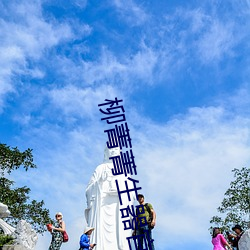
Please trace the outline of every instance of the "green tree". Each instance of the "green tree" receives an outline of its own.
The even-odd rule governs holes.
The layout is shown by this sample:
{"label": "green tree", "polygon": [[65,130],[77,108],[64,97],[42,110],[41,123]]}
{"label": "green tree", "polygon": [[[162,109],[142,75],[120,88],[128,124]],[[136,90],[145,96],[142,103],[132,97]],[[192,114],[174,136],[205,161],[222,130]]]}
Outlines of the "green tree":
{"label": "green tree", "polygon": [[36,231],[36,232],[41,233],[45,231],[46,229],[44,225],[51,222],[52,220],[49,215],[49,210],[44,207],[44,201],[30,200],[29,194],[31,189],[25,186],[18,188],[14,188],[14,182],[5,177],[10,175],[12,171],[23,168],[27,171],[28,169],[37,168],[33,161],[32,149],[28,149],[22,152],[16,147],[15,148],[11,148],[5,144],[0,144],[0,202],[6,204],[11,212],[11,216],[5,219],[11,225],[15,226],[19,220],[23,219],[30,223]]}
{"label": "green tree", "polygon": [[224,198],[221,204],[216,210],[223,216],[213,216],[210,221],[212,225],[220,227],[224,231],[229,231],[233,225],[238,224],[242,226],[245,230],[248,226],[250,214],[250,169],[245,167],[241,169],[233,169],[232,171],[234,174],[234,180],[230,184],[230,188],[224,193]]}

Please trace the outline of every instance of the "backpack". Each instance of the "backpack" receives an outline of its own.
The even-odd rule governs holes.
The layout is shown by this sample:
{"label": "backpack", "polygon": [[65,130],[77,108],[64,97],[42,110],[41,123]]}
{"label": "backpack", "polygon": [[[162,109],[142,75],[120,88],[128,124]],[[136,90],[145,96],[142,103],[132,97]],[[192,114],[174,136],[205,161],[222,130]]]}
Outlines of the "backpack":
{"label": "backpack", "polygon": [[152,229],[155,227],[150,225],[152,224],[151,223],[153,219],[153,215],[149,206],[148,207],[148,203],[145,203],[145,208],[146,206],[147,211],[149,214],[149,220],[147,221],[148,225],[149,228]]}
{"label": "backpack", "polygon": [[[155,226],[151,226],[151,223],[153,219],[153,215],[149,206],[148,207],[148,203],[145,203],[144,206],[145,206],[147,211],[149,214],[149,220],[147,222],[149,229],[153,229],[154,227]],[[136,210],[136,214],[137,216],[137,212]]]}

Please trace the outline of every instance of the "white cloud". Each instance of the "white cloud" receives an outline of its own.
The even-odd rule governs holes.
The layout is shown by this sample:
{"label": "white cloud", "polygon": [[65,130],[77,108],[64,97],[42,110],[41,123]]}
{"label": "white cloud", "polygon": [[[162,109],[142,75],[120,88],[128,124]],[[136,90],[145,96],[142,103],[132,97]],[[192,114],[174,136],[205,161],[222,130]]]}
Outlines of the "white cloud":
{"label": "white cloud", "polygon": [[123,74],[123,72],[126,72],[126,65],[125,65],[118,61],[118,60],[111,52],[104,48],[103,47],[99,60],[95,62],[88,62],[84,61],[82,62],[83,66],[83,72],[84,76],[83,76],[86,83],[90,84],[107,81],[111,81],[113,82],[115,77],[118,75]]}
{"label": "white cloud", "polygon": [[[168,241],[169,247],[175,246],[180,236],[184,245],[189,241],[210,245],[210,236],[208,231],[210,218],[214,215],[232,178],[231,169],[247,166],[250,159],[249,154],[250,120],[243,117],[228,116],[228,111],[222,107],[205,107],[203,108],[191,108],[187,114],[175,117],[166,124],[156,124],[142,117],[136,113],[130,119],[129,125],[138,175],[135,179],[140,180],[140,185],[147,201],[152,202],[157,213],[157,226],[154,231],[157,248],[164,249],[165,239],[165,234],[172,234]],[[58,209],[63,211],[71,239],[62,249],[76,248],[83,228],[84,228],[85,190],[87,183],[96,166],[102,162],[104,145],[107,139],[103,132],[105,124],[93,120],[87,127],[85,123],[80,123],[71,130],[66,131],[59,126],[51,125],[43,126],[37,129],[31,128],[25,136],[28,145],[35,150],[35,157],[39,162],[39,168],[36,172],[17,176],[18,182],[29,183],[32,187],[32,193],[45,200],[47,206],[54,214]],[[96,94],[70,87],[56,93],[53,97],[61,106],[67,112],[77,113],[77,106],[86,116],[87,108],[91,113],[94,105],[87,102]],[[49,236],[44,238],[40,237],[37,250],[43,249],[44,245],[49,245]],[[195,228],[197,234],[193,234],[190,228]],[[88,93],[90,99],[84,97]],[[77,102],[83,98],[83,102]],[[46,244],[40,242],[46,240]]]}
{"label": "white cloud", "polygon": [[73,34],[72,35],[71,28],[66,24],[57,24],[50,20],[50,22],[46,21],[42,15],[42,10],[40,5],[36,3],[30,4],[22,2],[14,6],[9,6],[8,11],[12,11],[12,19],[8,20],[1,20],[1,37],[3,42],[1,43],[2,47],[9,46],[16,46],[22,51],[25,56],[35,58],[39,58],[42,54],[46,48],[49,48],[57,44],[62,40],[72,38]]}
{"label": "white cloud", "polygon": [[[249,109],[248,109],[250,102],[250,92],[249,83],[243,83],[242,86],[235,91],[234,95],[230,96],[231,97],[226,98],[226,100],[227,106],[234,110],[236,113],[241,114],[249,114]],[[225,98],[222,97],[220,101],[220,103],[223,103],[224,105],[225,99]]]}
{"label": "white cloud", "polygon": [[241,42],[244,35],[240,31],[235,28],[239,26],[236,19],[232,18],[228,19],[215,11],[211,11],[201,6],[198,8],[188,9],[178,8],[174,14],[165,17],[165,22],[161,22],[159,26],[161,30],[159,33],[161,39],[159,43],[163,50],[167,48],[167,52],[175,59],[171,61],[174,65],[174,69],[178,67],[178,63],[183,67],[187,67],[190,62],[197,59],[204,64],[213,65],[227,58],[234,57],[236,46]]}
{"label": "white cloud", "polygon": [[[134,145],[136,150],[134,154],[140,176],[140,182],[143,190],[146,194],[147,201],[153,203],[157,212],[159,231],[164,231],[166,234],[171,233],[171,239],[169,239],[169,244],[174,246],[180,235],[184,242],[193,241],[202,241],[210,236],[208,230],[210,218],[217,213],[216,210],[222,200],[224,193],[233,177],[231,170],[234,168],[240,168],[248,165],[250,159],[249,154],[250,149],[249,140],[250,132],[249,128],[250,120],[245,118],[227,119],[227,111],[221,108],[211,107],[206,108],[198,108],[190,109],[189,113],[184,116],[175,119],[164,125],[153,124],[142,119],[141,127],[139,131],[133,130]],[[194,235],[189,228],[195,228],[196,234]],[[164,239],[157,239],[160,241],[159,245],[163,245]],[[137,125],[141,123],[137,118]]]}
{"label": "white cloud", "polygon": [[[39,199],[45,199],[46,206],[51,210],[52,215],[60,209],[64,214],[71,241],[64,245],[62,249],[77,249],[80,235],[84,226],[85,188],[94,168],[101,163],[106,138],[103,132],[104,123],[100,124],[100,118],[95,115],[99,112],[97,104],[110,97],[127,95],[130,90],[130,83],[134,84],[136,79],[151,83],[155,77],[155,67],[170,71],[187,60],[189,49],[195,48],[204,63],[219,60],[233,51],[235,43],[231,41],[234,25],[219,21],[197,9],[184,15],[182,11],[178,18],[183,17],[189,20],[187,26],[175,28],[178,19],[173,18],[166,30],[156,30],[163,33],[159,42],[158,34],[150,46],[142,41],[140,48],[130,55],[118,58],[114,52],[104,48],[96,61],[80,60],[76,62],[70,58],[57,55],[53,62],[57,61],[56,66],[65,77],[66,86],[58,87],[54,83],[49,91],[46,86],[37,88],[32,100],[26,100],[26,104],[39,113],[36,117],[30,112],[23,114],[21,110],[15,118],[24,125],[17,145],[27,145],[34,149],[35,158],[39,168],[26,175],[14,176],[18,183],[31,185],[32,194]],[[152,202],[157,213],[157,225],[155,232],[157,249],[165,249],[165,236],[170,235],[169,246],[173,246],[180,240],[185,243],[190,241],[197,242],[208,240],[207,244],[210,248],[210,237],[208,231],[210,217],[214,214],[232,177],[231,169],[246,166],[249,161],[249,118],[237,113],[229,113],[230,110],[222,107],[237,107],[237,111],[249,105],[249,95],[247,86],[230,99],[231,106],[224,102],[217,107],[191,108],[186,115],[175,116],[167,124],[157,124],[139,115],[136,110],[129,124],[136,163],[138,167],[138,177],[147,201]],[[63,41],[75,37],[80,24],[77,22],[77,29],[72,28],[70,24],[59,24],[43,19],[40,4],[26,5],[22,2],[14,13],[21,18],[19,22],[1,20],[6,37],[0,33],[0,38],[4,41],[0,48],[0,69],[0,95],[15,90],[10,78],[16,73],[30,75],[41,79],[45,73],[39,67],[29,68],[27,64],[30,58],[34,62],[43,56],[43,52]],[[125,3],[117,0],[113,2],[123,18],[129,13],[128,21],[135,20],[135,25],[142,25],[148,17],[143,10],[132,1]],[[40,237],[37,250],[45,249],[49,244],[50,236],[46,235],[44,238]],[[90,34],[92,30],[86,25],[80,33]],[[75,1],[73,4],[82,3],[81,9],[85,7],[83,2]],[[89,48],[79,46],[79,52]],[[7,31],[13,28],[13,34]],[[155,41],[160,43],[154,47]],[[190,229],[195,228],[196,234]],[[173,40],[169,38],[171,32]]]}
{"label": "white cloud", "polygon": [[128,75],[133,79],[141,79],[148,83],[148,84],[152,84],[155,78],[154,77],[154,72],[155,68],[159,62],[159,57],[158,52],[156,52],[151,48],[148,47],[144,44],[142,44],[142,49],[135,54],[128,63]]}
{"label": "white cloud", "polygon": [[198,51],[201,57],[200,59],[205,63],[209,63],[213,61],[214,60],[219,61],[226,56],[232,56],[233,48],[235,45],[237,41],[237,39],[234,35],[234,33],[233,26],[229,24],[224,24],[218,21],[214,20],[211,24],[211,25],[206,31],[200,38],[197,43],[198,49]]}
{"label": "white cloud", "polygon": [[195,33],[197,32],[199,33],[204,27],[205,26],[210,22],[211,18],[211,16],[205,14],[202,10],[203,9],[195,9],[186,13],[186,16],[191,19],[191,31]]}
{"label": "white cloud", "polygon": [[0,113],[1,113],[4,102],[3,98],[5,93],[6,93],[10,92],[15,90],[14,89],[10,82],[13,72],[17,67],[17,71],[21,72],[21,68],[17,66],[25,64],[25,59],[23,53],[20,48],[16,47],[18,46],[13,46],[9,45],[11,46],[0,47]]}
{"label": "white cloud", "polygon": [[117,57],[110,51],[103,47],[99,60],[92,62],[82,62],[83,66],[83,70],[82,72],[85,83],[90,84],[101,83],[108,82],[117,84],[127,88],[127,87],[131,86],[131,83],[140,80],[149,84],[153,83],[154,70],[156,66],[158,58],[158,54],[152,49],[148,47],[142,42],[141,45],[141,49],[134,54],[129,56],[125,55],[119,58]]}
{"label": "white cloud", "polygon": [[138,26],[143,24],[147,21],[148,17],[147,13],[143,10],[143,8],[136,4],[133,0],[129,0],[125,2],[120,0],[113,0],[113,4],[114,4],[121,17],[132,26]]}
{"label": "white cloud", "polygon": [[[44,55],[46,49],[48,49],[58,44],[60,42],[72,38],[73,34],[69,25],[53,23],[53,21],[48,22],[42,15],[42,10],[39,1],[31,3],[22,1],[17,3],[10,3],[3,6],[3,13],[11,13],[10,17],[0,19],[1,30],[0,35],[1,42],[0,49],[0,80],[2,88],[0,89],[1,101],[6,92],[7,93],[15,90],[13,79],[16,74],[23,75],[30,75],[35,78],[40,78],[44,76],[44,72],[35,66],[29,66],[28,60],[32,59],[34,64],[40,58]],[[3,101],[0,105],[2,109]]]}
{"label": "white cloud", "polygon": [[68,85],[61,89],[54,89],[49,92],[48,95],[51,100],[53,106],[60,109],[65,115],[69,115],[71,117],[78,117],[76,116],[88,118],[94,117],[98,110],[97,103],[103,103],[105,99],[112,98],[116,96],[116,89],[109,85],[102,85],[94,89],[89,87],[85,88],[76,87],[72,85]]}
{"label": "white cloud", "polygon": [[87,0],[74,0],[74,4],[80,8],[80,9],[84,9],[85,8],[87,4]]}

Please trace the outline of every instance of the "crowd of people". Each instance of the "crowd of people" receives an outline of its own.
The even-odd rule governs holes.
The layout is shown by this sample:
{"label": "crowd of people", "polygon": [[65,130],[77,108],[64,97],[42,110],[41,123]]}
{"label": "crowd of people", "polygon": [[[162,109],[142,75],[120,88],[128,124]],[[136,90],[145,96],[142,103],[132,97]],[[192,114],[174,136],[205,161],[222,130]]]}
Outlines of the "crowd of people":
{"label": "crowd of people", "polygon": [[[225,239],[224,235],[221,233],[221,229],[217,227],[213,228],[212,241],[213,246],[214,246],[213,250],[223,250],[227,249],[224,247],[228,247],[228,249],[235,250],[239,250],[239,241],[244,232],[241,226],[239,225],[235,225],[232,229],[233,233],[226,232],[227,237]],[[227,241],[226,239],[227,238]]]}
{"label": "crowd of people", "polygon": [[[144,195],[139,194],[137,198],[140,205],[137,212],[136,221],[136,225],[134,226],[134,230],[132,234],[133,238],[134,237],[139,235],[143,237],[138,237],[137,242],[139,249],[143,249],[143,245],[148,244],[148,249],[155,250],[152,235],[152,230],[156,223],[156,214],[151,203],[145,203],[144,199]],[[48,250],[60,250],[61,246],[63,242],[63,233],[66,229],[65,223],[63,220],[63,216],[61,212],[55,214],[56,221],[55,225],[49,224],[47,226],[49,232],[51,233],[52,237],[51,243]],[[91,233],[96,229],[92,227],[86,227],[83,233],[80,238],[80,250],[91,250],[99,243],[90,243],[90,239]],[[147,239],[145,240],[142,239]]]}
{"label": "crowd of people", "polygon": [[[152,237],[152,229],[154,228],[156,221],[156,214],[153,207],[150,203],[145,203],[143,194],[139,194],[137,198],[140,205],[137,216],[137,226],[134,230],[132,236],[140,235],[144,235],[147,240],[147,243],[145,242],[143,243],[143,237],[138,238],[138,245],[139,249],[143,249],[143,244],[147,244],[149,249],[155,250],[154,245]],[[226,232],[226,237],[221,233],[221,229],[218,227],[213,228],[212,238],[213,250],[225,250],[226,248],[232,250],[240,250],[238,244],[240,239],[244,232],[240,225],[235,225],[231,230],[235,233]],[[48,250],[60,250],[61,246],[63,242],[63,232],[65,232],[66,228],[62,213],[60,212],[55,214],[56,221],[55,225],[48,224],[47,226],[52,236],[51,243]],[[90,243],[90,238],[91,234],[95,228],[87,226],[80,238],[80,250],[93,250],[97,243]]]}

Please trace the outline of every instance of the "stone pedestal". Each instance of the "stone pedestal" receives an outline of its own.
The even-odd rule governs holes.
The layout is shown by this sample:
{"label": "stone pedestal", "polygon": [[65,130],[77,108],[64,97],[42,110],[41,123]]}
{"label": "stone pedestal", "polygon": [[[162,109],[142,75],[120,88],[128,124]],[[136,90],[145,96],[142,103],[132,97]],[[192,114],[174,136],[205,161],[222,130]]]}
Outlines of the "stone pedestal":
{"label": "stone pedestal", "polygon": [[24,247],[20,245],[6,245],[2,247],[2,250],[26,250],[25,247]]}

